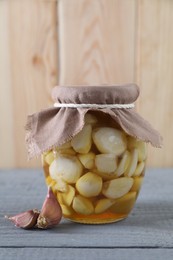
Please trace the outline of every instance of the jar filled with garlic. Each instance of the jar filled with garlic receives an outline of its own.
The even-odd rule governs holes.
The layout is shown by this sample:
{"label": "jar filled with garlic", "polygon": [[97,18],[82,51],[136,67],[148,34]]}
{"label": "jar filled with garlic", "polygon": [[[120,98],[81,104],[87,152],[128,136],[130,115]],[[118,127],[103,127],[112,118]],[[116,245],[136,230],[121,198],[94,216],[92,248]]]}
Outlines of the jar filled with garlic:
{"label": "jar filled with garlic", "polygon": [[27,126],[27,134],[26,139],[28,146],[29,156],[31,157],[42,154],[42,160],[45,176],[46,183],[52,190],[61,207],[64,217],[76,222],[92,224],[101,223],[111,223],[126,218],[133,208],[141,187],[144,177],[147,154],[147,147],[146,143],[150,142],[154,147],[161,147],[161,138],[158,132],[152,128],[149,124],[135,112],[134,103],[139,94],[139,88],[133,84],[118,86],[100,86],[54,87],[52,95],[55,102],[54,107],[42,111],[36,114],[29,116]]}

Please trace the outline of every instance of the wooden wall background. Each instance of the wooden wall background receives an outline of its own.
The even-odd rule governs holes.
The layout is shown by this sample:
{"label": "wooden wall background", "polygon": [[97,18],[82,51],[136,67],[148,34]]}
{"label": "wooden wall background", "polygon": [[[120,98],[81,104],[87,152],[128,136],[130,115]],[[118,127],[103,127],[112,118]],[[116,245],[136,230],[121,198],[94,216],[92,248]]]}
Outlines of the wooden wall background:
{"label": "wooden wall background", "polygon": [[164,138],[164,149],[156,149],[149,147],[148,165],[155,167],[168,167],[173,166],[173,74],[173,0],[43,0],[0,0],[0,167],[10,168],[15,167],[35,167],[41,165],[39,159],[28,162],[24,138],[24,127],[27,115],[51,105],[50,90],[56,84],[78,84],[123,83],[136,82],[140,85],[141,93],[137,106],[139,113],[147,119],[160,131]]}

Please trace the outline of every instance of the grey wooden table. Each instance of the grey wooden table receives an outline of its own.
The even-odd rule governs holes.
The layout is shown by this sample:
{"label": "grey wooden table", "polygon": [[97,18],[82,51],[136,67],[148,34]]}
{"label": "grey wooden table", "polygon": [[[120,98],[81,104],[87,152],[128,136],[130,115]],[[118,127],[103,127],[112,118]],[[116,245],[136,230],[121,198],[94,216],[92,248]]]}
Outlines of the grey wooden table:
{"label": "grey wooden table", "polygon": [[49,230],[24,230],[16,228],[4,218],[5,214],[13,215],[31,208],[40,208],[46,193],[46,187],[44,181],[42,170],[26,170],[0,170],[0,181],[0,260],[13,259],[11,260],[19,259],[26,260],[43,259],[47,260],[51,259],[62,260],[78,259],[82,260],[87,259],[101,259],[112,260],[116,259],[125,260],[134,259],[169,260],[173,260],[173,169],[153,169],[147,170],[143,187],[136,204],[135,208],[127,219],[116,223],[104,225],[83,225],[64,220],[56,228]]}

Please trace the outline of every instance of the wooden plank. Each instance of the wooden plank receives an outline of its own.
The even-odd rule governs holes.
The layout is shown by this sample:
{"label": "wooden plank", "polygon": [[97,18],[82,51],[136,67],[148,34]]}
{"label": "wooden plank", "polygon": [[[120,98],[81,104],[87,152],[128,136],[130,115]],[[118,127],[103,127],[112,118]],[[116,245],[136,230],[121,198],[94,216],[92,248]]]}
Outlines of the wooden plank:
{"label": "wooden plank", "polygon": [[1,120],[0,143],[2,144],[0,147],[0,167],[21,167],[40,166],[40,160],[27,163],[27,156],[24,140],[24,126],[26,122],[26,116],[51,104],[50,93],[51,88],[57,83],[57,39],[56,8],[57,3],[54,1],[23,1],[17,0],[15,1],[0,1],[0,7],[1,13],[0,15],[2,23],[0,35],[1,35],[1,51],[3,55],[1,61],[2,74],[1,81],[2,91],[0,113],[2,115]]}
{"label": "wooden plank", "polygon": [[128,83],[134,81],[134,66],[135,20],[135,0],[97,0],[93,1],[83,0],[79,1],[75,0],[70,1],[66,0],[61,0],[58,7],[59,25],[60,67],[61,65],[60,78],[60,84],[65,85],[81,84],[85,85],[89,84],[120,83]]}
{"label": "wooden plank", "polygon": [[146,0],[142,0],[138,2],[138,51],[136,67],[136,79],[141,88],[141,98],[138,104],[138,109],[142,115],[152,123],[162,134],[164,138],[164,147],[160,150],[150,148],[149,150],[148,163],[153,166],[161,167],[166,166],[168,167],[173,165],[172,155],[173,153],[173,148],[171,140],[173,129],[172,119],[173,115],[172,103],[173,97],[173,90],[172,86],[173,80],[173,75],[172,71],[173,65],[173,54],[172,50],[173,34],[173,0],[151,0],[153,1]]}
{"label": "wooden plank", "polygon": [[[1,90],[0,99],[0,112],[1,116],[0,131],[0,165],[1,167],[10,165],[14,165],[14,145],[13,130],[14,122],[12,112],[13,111],[12,106],[12,101],[11,84],[10,59],[9,46],[10,42],[10,38],[7,30],[8,26],[8,5],[6,1],[1,1],[0,4],[0,92]],[[8,153],[4,152],[9,146]]]}
{"label": "wooden plank", "polygon": [[0,232],[1,236],[0,243],[0,247],[60,247],[71,248],[75,247],[84,248],[127,248],[131,247],[150,248],[172,248],[173,234],[170,228],[173,224],[173,209],[172,205],[173,197],[172,189],[173,185],[173,169],[162,170],[157,169],[153,170],[148,170],[145,179],[143,187],[135,207],[132,212],[126,220],[111,224],[103,225],[83,225],[71,222],[63,219],[59,225],[53,229],[45,231],[28,230],[28,231],[16,228],[9,222],[2,217],[6,214],[12,215],[31,208],[41,208],[42,203],[46,193],[46,187],[44,183],[43,172],[35,170],[26,170],[0,171],[1,180],[0,185]]}
{"label": "wooden plank", "polygon": [[100,249],[68,248],[12,248],[14,249],[8,248],[1,248],[0,255],[1,259],[12,260],[16,260],[20,259],[31,260],[29,259],[35,260],[40,259],[45,260],[50,259],[50,260],[54,259],[69,260],[87,260],[89,256],[91,260],[112,260],[114,259],[129,260],[129,255],[132,260],[139,260],[137,259],[146,260],[162,260],[163,258],[167,260],[172,260],[173,256],[173,249],[133,249],[135,248],[127,249],[120,249],[114,248],[110,249],[98,248]]}

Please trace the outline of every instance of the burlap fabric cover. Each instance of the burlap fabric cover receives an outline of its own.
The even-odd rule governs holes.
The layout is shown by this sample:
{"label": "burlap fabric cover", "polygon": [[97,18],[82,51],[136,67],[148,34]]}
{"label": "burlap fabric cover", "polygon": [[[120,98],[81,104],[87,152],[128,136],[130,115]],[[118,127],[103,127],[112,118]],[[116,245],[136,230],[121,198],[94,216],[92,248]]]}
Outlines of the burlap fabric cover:
{"label": "burlap fabric cover", "polygon": [[[26,140],[29,158],[40,155],[41,153],[54,147],[59,146],[70,140],[80,131],[81,131],[84,125],[84,120],[85,114],[89,111],[98,111],[98,110],[111,116],[114,121],[119,124],[126,133],[142,141],[149,142],[156,147],[161,147],[162,139],[159,133],[151,127],[152,126],[137,113],[134,108],[91,108],[59,108],[51,106],[53,107],[49,108],[28,116],[26,127]],[[55,87],[52,91],[52,97],[55,102],[69,104],[69,103],[80,104],[127,104],[135,102],[139,95],[139,88],[134,84],[127,84],[129,85],[115,86],[72,86],[68,87],[68,86]]]}

